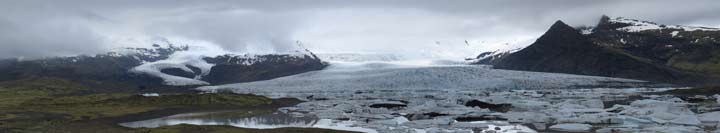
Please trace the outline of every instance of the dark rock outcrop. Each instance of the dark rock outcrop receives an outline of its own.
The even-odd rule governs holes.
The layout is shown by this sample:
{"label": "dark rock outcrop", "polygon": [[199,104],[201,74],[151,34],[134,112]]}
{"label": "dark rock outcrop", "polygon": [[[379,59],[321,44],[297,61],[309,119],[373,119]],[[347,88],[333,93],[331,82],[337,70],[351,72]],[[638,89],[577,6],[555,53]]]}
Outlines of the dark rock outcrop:
{"label": "dark rock outcrop", "polygon": [[297,74],[309,71],[320,70],[328,65],[324,63],[319,59],[311,54],[309,55],[296,56],[292,55],[260,55],[249,58],[245,56],[239,56],[227,55],[210,58],[204,58],[207,62],[215,65],[211,70],[209,74],[203,77],[202,80],[214,84],[220,84],[244,82],[263,80],[266,80],[279,77]]}
{"label": "dark rock outcrop", "polygon": [[490,115],[485,115],[481,116],[473,116],[459,117],[455,118],[456,121],[461,122],[465,122],[482,121],[506,121],[507,119],[500,116]]}
{"label": "dark rock outcrop", "polygon": [[166,69],[162,69],[161,72],[164,73],[172,75],[177,76],[188,78],[194,78],[195,76],[200,74],[201,73],[188,72],[183,70],[179,68],[168,68]]}
{"label": "dark rock outcrop", "polygon": [[378,104],[373,104],[368,107],[375,108],[379,108],[394,109],[398,109],[403,108],[408,106],[404,104],[385,103],[376,103]]}
{"label": "dark rock outcrop", "polygon": [[494,104],[476,100],[472,100],[465,103],[465,106],[472,107],[477,107],[485,109],[488,109],[492,111],[499,112],[505,112],[509,111],[512,107],[512,105],[508,104]]}

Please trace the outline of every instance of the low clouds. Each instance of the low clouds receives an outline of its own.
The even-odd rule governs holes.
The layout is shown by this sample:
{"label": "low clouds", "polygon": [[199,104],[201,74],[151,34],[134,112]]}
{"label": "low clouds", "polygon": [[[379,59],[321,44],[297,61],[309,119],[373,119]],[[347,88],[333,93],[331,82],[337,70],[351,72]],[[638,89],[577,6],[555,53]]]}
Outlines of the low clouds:
{"label": "low clouds", "polygon": [[10,18],[0,18],[0,48],[0,57],[16,57],[20,56],[29,57],[37,57],[65,55],[74,55],[80,53],[95,53],[100,47],[102,40],[102,35],[94,32],[91,27],[87,27],[88,21],[81,19],[55,18],[47,17],[42,19],[36,18],[26,18],[22,19]]}
{"label": "low clouds", "polygon": [[[594,25],[600,15],[621,16],[652,21],[665,24],[683,24],[699,26],[720,26],[720,1],[712,0],[684,1],[623,1],[619,0],[597,1],[555,0],[546,1],[524,0],[480,1],[474,0],[460,1],[398,0],[394,1],[378,0],[349,1],[345,0],[312,0],[308,1],[282,0],[265,1],[235,0],[198,1],[190,0],[127,0],[109,1],[87,0],[11,0],[0,2],[0,57],[44,57],[51,56],[100,53],[113,48],[144,46],[158,40],[168,40],[175,43],[184,44],[196,42],[207,42],[235,52],[267,52],[293,50],[297,39],[314,51],[325,52],[402,52],[413,53],[442,50],[459,54],[449,56],[465,56],[502,47],[504,43],[522,42],[540,35],[553,21],[561,19],[572,25]],[[467,39],[470,45],[464,44]]]}

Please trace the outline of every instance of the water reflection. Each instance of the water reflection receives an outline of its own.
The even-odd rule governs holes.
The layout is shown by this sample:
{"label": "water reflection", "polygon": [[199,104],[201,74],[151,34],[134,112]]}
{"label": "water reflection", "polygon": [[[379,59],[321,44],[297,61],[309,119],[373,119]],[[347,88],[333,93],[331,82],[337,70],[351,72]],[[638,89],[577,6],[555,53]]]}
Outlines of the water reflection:
{"label": "water reflection", "polygon": [[258,113],[250,111],[226,111],[224,112],[189,113],[188,113],[147,120],[123,123],[120,123],[121,126],[136,128],[144,127],[147,128],[153,128],[165,126],[184,124],[199,125],[228,125],[238,127],[262,129],[288,127],[311,127],[319,120],[315,117],[311,116],[293,117],[287,114],[279,112],[271,113]]}

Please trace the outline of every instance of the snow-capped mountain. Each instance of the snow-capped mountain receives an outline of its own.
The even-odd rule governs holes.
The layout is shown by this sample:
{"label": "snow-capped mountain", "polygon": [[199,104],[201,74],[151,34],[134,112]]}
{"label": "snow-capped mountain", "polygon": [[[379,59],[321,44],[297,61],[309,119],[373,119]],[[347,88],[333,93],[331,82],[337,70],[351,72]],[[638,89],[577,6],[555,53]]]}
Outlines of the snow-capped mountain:
{"label": "snow-capped mountain", "polygon": [[159,88],[179,88],[171,86],[207,85],[263,80],[325,68],[326,64],[308,50],[301,50],[283,53],[257,55],[253,54],[234,54],[217,52],[199,47],[179,46],[170,45],[166,46],[154,45],[152,48],[126,48],[116,49],[108,53],[91,56],[86,55],[66,57],[57,57],[33,60],[8,59],[0,62],[0,81],[24,79],[28,78],[51,77],[79,81],[96,88],[113,89],[136,89]]}
{"label": "snow-capped mountain", "polygon": [[639,79],[660,82],[684,84],[707,84],[718,83],[720,72],[720,39],[720,29],[714,28],[673,25],[664,25],[651,22],[618,17],[613,19],[604,15],[598,25],[593,27],[573,28],[560,21],[556,22],[550,29],[533,44],[517,52],[487,53],[479,56],[475,64],[490,64],[497,68],[534,71],[567,73]]}
{"label": "snow-capped mountain", "polygon": [[[185,48],[185,51],[178,51],[168,56],[164,59],[151,62],[146,62],[131,69],[130,72],[150,75],[156,77],[163,79],[163,84],[175,86],[198,85],[202,85],[254,81],[260,79],[267,79],[275,77],[289,75],[306,71],[319,69],[325,66],[313,53],[306,49],[280,53],[268,54],[242,54],[222,53],[218,54],[217,50],[199,49],[198,50]],[[252,75],[264,69],[278,69],[267,73]]]}
{"label": "snow-capped mountain", "polygon": [[[621,17],[614,18],[610,18],[606,16],[603,16],[601,24],[608,24],[606,25],[598,25],[600,28],[598,29],[607,28],[611,28],[618,31],[631,32],[640,32],[652,30],[661,30],[682,31],[720,31],[720,28],[699,27],[693,26],[671,25],[658,24],[653,22],[627,18]],[[607,26],[609,27],[600,27],[601,26]],[[611,27],[610,25],[615,25]]]}

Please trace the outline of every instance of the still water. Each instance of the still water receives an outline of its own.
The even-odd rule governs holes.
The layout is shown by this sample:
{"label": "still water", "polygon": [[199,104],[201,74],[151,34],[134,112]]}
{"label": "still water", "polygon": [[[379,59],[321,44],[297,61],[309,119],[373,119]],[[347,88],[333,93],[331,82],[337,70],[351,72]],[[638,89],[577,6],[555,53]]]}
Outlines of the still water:
{"label": "still water", "polygon": [[209,112],[195,113],[188,113],[169,116],[153,119],[124,123],[120,123],[121,126],[135,128],[139,128],[143,127],[148,128],[154,128],[163,126],[167,126],[183,124],[200,125],[228,125],[237,127],[263,129],[289,127],[311,127],[319,120],[315,117],[310,116],[292,117],[287,114],[279,112],[271,113],[262,113],[244,110],[234,111]]}

